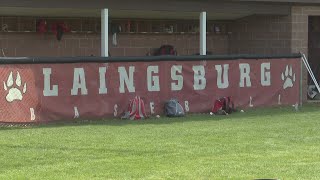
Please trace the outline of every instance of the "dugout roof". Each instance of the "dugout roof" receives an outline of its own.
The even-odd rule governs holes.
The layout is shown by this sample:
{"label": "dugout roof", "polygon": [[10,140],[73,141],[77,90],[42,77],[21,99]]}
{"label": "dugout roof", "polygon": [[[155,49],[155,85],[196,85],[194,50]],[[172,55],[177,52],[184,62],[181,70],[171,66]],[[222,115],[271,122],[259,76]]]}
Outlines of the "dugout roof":
{"label": "dugout roof", "polygon": [[[225,1],[203,0],[143,0],[119,0],[115,1],[101,0],[47,0],[2,0],[0,4],[0,16],[37,16],[60,17],[100,17],[100,10],[108,7],[111,18],[128,18],[169,19],[199,19],[199,12],[206,11],[208,20],[227,20],[236,19],[255,14],[271,15],[286,15],[290,14],[291,3],[269,3],[277,1],[259,0],[246,1],[242,0]],[[299,2],[296,0],[289,0],[287,1],[281,0],[281,2]],[[308,0],[306,1],[298,1],[301,2],[306,2],[315,3],[315,1]]]}

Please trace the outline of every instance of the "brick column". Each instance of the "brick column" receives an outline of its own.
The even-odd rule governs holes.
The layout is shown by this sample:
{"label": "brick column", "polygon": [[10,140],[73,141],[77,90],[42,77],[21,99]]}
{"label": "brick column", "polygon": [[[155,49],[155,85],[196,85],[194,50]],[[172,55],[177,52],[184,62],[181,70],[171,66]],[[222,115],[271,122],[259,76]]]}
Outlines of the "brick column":
{"label": "brick column", "polygon": [[[307,55],[308,53],[308,14],[305,14],[304,11],[305,7],[297,6],[293,6],[292,9],[291,21],[292,25],[291,35],[292,37],[291,50],[292,53],[297,53],[301,52]],[[319,13],[320,15],[320,10]]]}
{"label": "brick column", "polygon": [[[291,52],[293,53],[297,53],[301,52],[305,54],[308,58],[308,33],[309,29],[308,28],[309,16],[320,16],[320,6],[293,6],[291,10],[291,22],[292,26],[291,33],[292,39],[291,48]],[[304,65],[303,66],[303,82],[302,87],[303,101],[307,101],[307,88],[308,72]]]}

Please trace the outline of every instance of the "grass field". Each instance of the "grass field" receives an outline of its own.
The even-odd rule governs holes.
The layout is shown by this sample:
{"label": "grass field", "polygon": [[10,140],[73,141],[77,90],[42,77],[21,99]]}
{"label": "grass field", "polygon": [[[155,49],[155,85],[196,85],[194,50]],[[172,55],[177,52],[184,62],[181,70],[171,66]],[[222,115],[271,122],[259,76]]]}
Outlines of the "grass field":
{"label": "grass field", "polygon": [[244,113],[237,113],[227,116],[191,115],[184,118],[170,118],[150,119],[141,121],[113,120],[91,121],[63,124],[62,123],[29,127],[0,127],[0,179],[243,179],[266,178],[293,179],[320,179],[320,106],[314,105],[307,105],[297,112],[291,107],[274,108],[249,110]]}

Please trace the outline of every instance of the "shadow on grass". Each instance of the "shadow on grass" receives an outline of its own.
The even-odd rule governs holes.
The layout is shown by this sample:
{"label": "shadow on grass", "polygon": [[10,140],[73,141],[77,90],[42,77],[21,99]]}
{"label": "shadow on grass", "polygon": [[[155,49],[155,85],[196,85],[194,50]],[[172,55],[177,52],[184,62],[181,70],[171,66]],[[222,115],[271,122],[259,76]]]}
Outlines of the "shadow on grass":
{"label": "shadow on grass", "polygon": [[130,125],[159,124],[184,123],[188,122],[199,121],[210,121],[233,120],[262,116],[269,117],[292,114],[300,114],[311,113],[319,111],[320,105],[318,104],[306,104],[297,111],[291,106],[283,106],[264,108],[254,108],[248,109],[243,113],[238,111],[227,116],[214,115],[214,116],[209,115],[209,113],[189,114],[184,117],[174,118],[162,117],[158,118],[154,117],[150,117],[144,120],[125,120],[118,118],[117,119],[113,118],[86,120],[58,121],[38,124],[0,124],[0,130],[24,129],[35,128],[50,128],[54,127],[77,126],[88,126],[97,125],[120,126]]}

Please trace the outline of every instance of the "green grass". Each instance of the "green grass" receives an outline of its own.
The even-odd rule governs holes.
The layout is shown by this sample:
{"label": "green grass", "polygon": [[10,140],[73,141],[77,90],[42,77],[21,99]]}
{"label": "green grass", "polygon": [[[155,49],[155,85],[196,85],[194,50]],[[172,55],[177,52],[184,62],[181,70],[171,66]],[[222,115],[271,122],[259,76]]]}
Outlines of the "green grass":
{"label": "green grass", "polygon": [[320,107],[316,105],[309,105],[302,108],[299,112],[295,112],[292,107],[260,109],[253,109],[243,113],[238,112],[229,116],[190,115],[184,118],[169,118],[151,119],[140,121],[116,120],[108,120],[52,124],[29,127],[0,127],[0,179],[243,179],[266,178],[295,179],[320,179]]}

